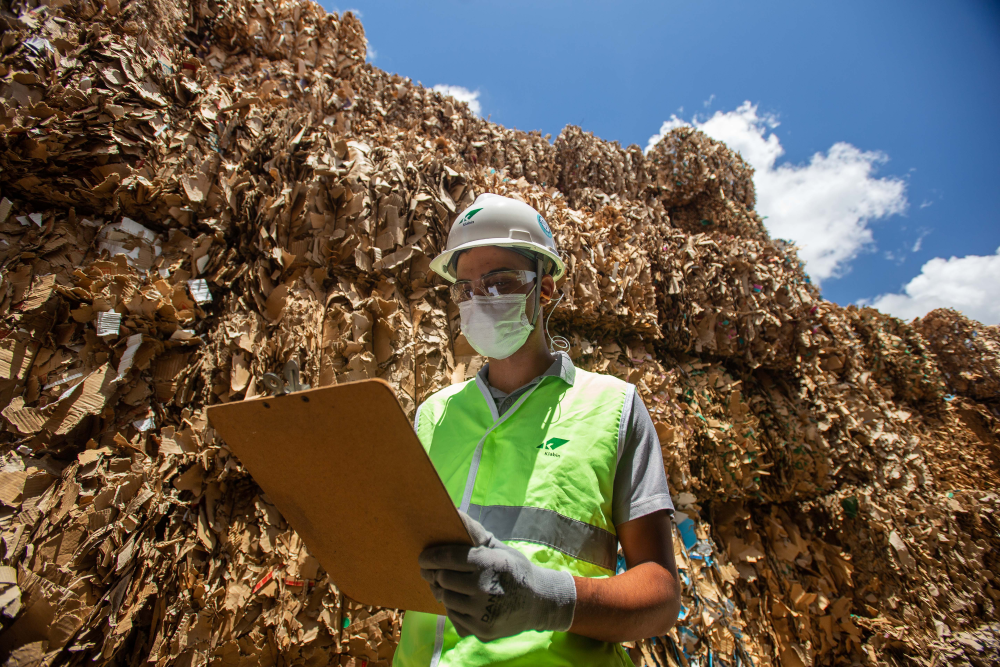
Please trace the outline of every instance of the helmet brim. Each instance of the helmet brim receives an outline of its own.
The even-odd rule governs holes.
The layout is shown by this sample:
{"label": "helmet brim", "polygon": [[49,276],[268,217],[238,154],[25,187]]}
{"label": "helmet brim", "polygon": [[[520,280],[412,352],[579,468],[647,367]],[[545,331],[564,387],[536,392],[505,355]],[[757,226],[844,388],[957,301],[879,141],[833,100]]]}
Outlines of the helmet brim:
{"label": "helmet brim", "polygon": [[440,254],[431,261],[430,268],[436,273],[452,283],[457,280],[457,275],[453,272],[452,258],[458,253],[477,247],[492,246],[521,249],[542,255],[552,261],[554,266],[552,275],[555,281],[560,280],[566,273],[565,264],[558,255],[549,248],[530,241],[517,240],[509,238],[489,238],[470,241]]}

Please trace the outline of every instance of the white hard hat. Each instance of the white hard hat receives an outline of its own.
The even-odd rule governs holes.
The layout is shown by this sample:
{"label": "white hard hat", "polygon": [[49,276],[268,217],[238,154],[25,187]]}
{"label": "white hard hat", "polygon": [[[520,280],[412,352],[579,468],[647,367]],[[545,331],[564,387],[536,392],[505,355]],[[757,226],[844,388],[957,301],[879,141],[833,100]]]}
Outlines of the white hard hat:
{"label": "white hard hat", "polygon": [[551,229],[541,215],[526,203],[499,195],[486,193],[479,196],[472,205],[460,213],[451,227],[445,251],[432,260],[430,268],[450,282],[456,282],[455,264],[452,260],[458,253],[472,248],[484,246],[498,246],[542,256],[551,262],[553,279],[557,281],[565,274],[565,265],[558,254]]}

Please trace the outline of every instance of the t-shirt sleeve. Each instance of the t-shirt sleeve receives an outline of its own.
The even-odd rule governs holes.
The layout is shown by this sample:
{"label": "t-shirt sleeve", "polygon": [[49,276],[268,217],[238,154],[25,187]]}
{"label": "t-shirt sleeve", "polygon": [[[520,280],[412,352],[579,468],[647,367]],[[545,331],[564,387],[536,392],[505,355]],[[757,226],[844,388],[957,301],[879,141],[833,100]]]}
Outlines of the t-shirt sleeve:
{"label": "t-shirt sleeve", "polygon": [[659,441],[651,417],[636,391],[626,420],[627,426],[614,481],[612,505],[612,519],[616,526],[631,520],[662,510],[674,511],[670,495]]}

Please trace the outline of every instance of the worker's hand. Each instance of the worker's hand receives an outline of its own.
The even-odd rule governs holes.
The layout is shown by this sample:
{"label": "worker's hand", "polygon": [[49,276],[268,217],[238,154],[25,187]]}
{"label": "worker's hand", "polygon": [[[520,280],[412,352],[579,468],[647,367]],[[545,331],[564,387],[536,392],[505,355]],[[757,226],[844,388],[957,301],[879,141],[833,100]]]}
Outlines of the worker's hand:
{"label": "worker's hand", "polygon": [[569,573],[545,568],[531,563],[525,555],[499,541],[477,521],[459,512],[476,546],[443,546],[427,548],[419,557],[421,575],[430,585],[436,599],[446,607],[448,617],[461,637],[472,635],[483,641],[510,636],[529,630],[552,631],[567,631],[572,624],[576,602],[575,582]]}

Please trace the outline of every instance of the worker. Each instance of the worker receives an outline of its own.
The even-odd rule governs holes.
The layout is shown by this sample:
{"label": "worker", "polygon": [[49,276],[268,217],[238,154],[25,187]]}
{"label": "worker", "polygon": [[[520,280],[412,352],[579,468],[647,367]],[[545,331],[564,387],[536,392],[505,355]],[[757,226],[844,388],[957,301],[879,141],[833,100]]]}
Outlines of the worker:
{"label": "worker", "polygon": [[[545,219],[526,202],[485,193],[457,217],[449,233],[446,250],[431,262],[431,269],[450,282],[450,295],[459,310],[464,338],[488,361],[472,380],[446,387],[426,399],[417,410],[414,428],[465,523],[474,545],[443,545],[427,548],[419,557],[419,569],[447,616],[407,611],[393,664],[398,667],[503,665],[628,666],[633,664],[620,642],[664,635],[676,620],[681,602],[672,542],[672,507],[659,444],[653,423],[634,386],[616,378],[575,368],[566,352],[550,350],[542,315],[566,269]],[[616,575],[619,542],[628,570]]]}

